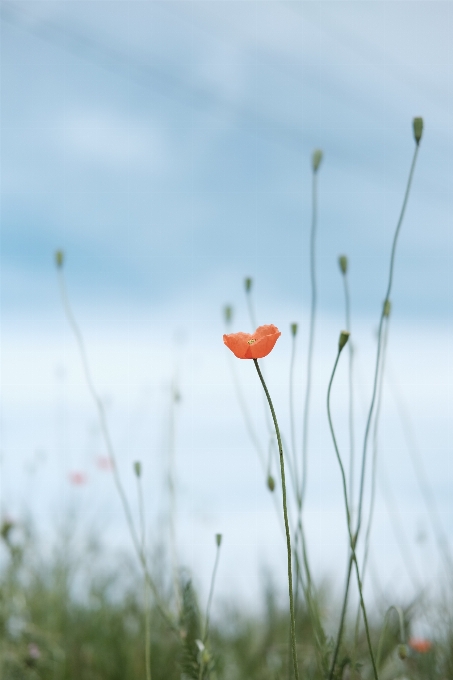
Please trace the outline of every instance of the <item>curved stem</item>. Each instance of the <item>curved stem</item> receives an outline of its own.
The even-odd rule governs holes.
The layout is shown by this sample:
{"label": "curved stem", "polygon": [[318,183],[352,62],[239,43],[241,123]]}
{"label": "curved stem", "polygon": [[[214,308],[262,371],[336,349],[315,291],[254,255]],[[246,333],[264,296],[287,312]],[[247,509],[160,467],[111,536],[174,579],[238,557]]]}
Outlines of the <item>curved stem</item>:
{"label": "curved stem", "polygon": [[384,624],[382,629],[379,640],[376,661],[378,668],[380,667],[380,662],[384,637],[385,632],[386,632],[390,615],[392,611],[395,611],[398,616],[400,637],[400,643],[405,645],[405,636],[404,619],[404,615],[400,607],[391,605],[386,612],[384,619]]}
{"label": "curved stem", "polygon": [[389,300],[392,286],[397,242],[404,216],[407,204],[419,148],[418,143],[416,145],[410,169],[408,181],[400,214],[394,236],[391,253],[389,272],[388,284],[380,319],[378,335],[378,343],[374,377],[372,397],[366,425],[362,455],[362,462],[360,482],[360,487],[356,535],[358,536],[361,527],[364,487],[367,453],[367,447],[370,428],[375,405],[378,382],[378,377],[380,362],[382,342],[382,335],[385,312],[385,302]]}
{"label": "curved stem", "polygon": [[207,605],[206,616],[205,629],[202,642],[205,644],[207,640],[209,632],[210,612],[213,595],[216,576],[220,554],[220,545],[217,545],[217,548],[215,561],[211,581],[210,588]]}
{"label": "curved stem", "polygon": [[291,644],[292,648],[294,672],[296,680],[299,680],[296,645],[294,605],[293,600],[292,568],[291,563],[292,558],[290,533],[287,509],[286,487],[283,450],[279,427],[272,401],[262,374],[257,360],[253,359],[254,363],[268,402],[274,425],[278,443],[281,473],[284,518],[287,544],[288,584],[290,606]]}
{"label": "curved stem", "polygon": [[[349,496],[351,504],[351,514],[353,514],[354,484],[355,458],[354,425],[354,410],[353,387],[353,344],[350,340],[348,344],[349,354],[349,426],[350,448],[349,475]],[[348,283],[347,272],[342,275],[343,280],[345,303],[345,311],[346,331],[351,332],[350,296]]]}
{"label": "curved stem", "polygon": [[294,469],[294,475],[296,487],[299,490],[299,478],[297,461],[295,428],[294,405],[294,371],[296,348],[296,337],[293,333],[292,338],[292,345],[289,378],[289,408],[290,420],[291,442],[291,450]]}
{"label": "curved stem", "polygon": [[135,528],[129,503],[119,475],[114,448],[111,439],[103,404],[95,389],[90,370],[84,342],[70,305],[66,290],[62,268],[58,268],[58,273],[61,296],[65,313],[76,340],[81,358],[86,381],[90,393],[96,406],[102,433],[108,454],[111,460],[114,480],[123,508],[127,524],[133,545],[145,574],[146,579],[155,597],[157,606],[161,614],[171,629],[177,633],[177,629],[161,603],[156,586],[147,568],[146,560],[140,545]]}
{"label": "curved stem", "polygon": [[348,531],[351,551],[351,559],[354,564],[355,568],[359,592],[367,639],[369,651],[372,663],[375,680],[378,680],[378,675],[371,643],[367,614],[363,597],[362,584],[355,550],[356,538],[352,533],[351,521],[347,491],[346,478],[342,461],[339,451],[331,417],[330,400],[331,390],[334,377],[342,349],[339,349],[334,365],[327,392],[327,408],[329,425],[334,446],[341,473]]}
{"label": "curved stem", "polygon": [[333,679],[336,663],[340,648],[341,644],[344,625],[347,607],[350,583],[350,579],[352,571],[352,554],[349,559],[349,564],[347,574],[346,584],[344,594],[339,626],[335,648],[331,664],[329,675],[329,680]]}
{"label": "curved stem", "polygon": [[312,192],[312,222],[310,238],[310,268],[311,290],[311,304],[310,319],[309,340],[307,362],[307,374],[303,421],[302,469],[301,496],[301,511],[305,499],[307,479],[308,434],[309,413],[311,390],[311,384],[313,353],[315,331],[316,309],[317,300],[315,247],[316,243],[317,205],[317,174],[315,170],[313,173]]}

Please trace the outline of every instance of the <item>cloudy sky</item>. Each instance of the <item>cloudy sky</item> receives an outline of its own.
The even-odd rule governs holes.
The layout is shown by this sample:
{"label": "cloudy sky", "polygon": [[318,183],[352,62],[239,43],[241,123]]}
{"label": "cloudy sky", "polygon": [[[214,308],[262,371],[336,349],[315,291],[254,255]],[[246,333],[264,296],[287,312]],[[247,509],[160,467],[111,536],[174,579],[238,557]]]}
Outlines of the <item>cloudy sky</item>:
{"label": "cloudy sky", "polygon": [[[406,588],[410,579],[392,533],[389,494],[393,495],[420,580],[432,579],[438,568],[426,557],[436,549],[394,401],[395,383],[414,425],[414,433],[445,530],[452,540],[451,387],[452,143],[453,7],[448,2],[176,2],[90,1],[1,3],[1,215],[2,511],[19,517],[26,509],[48,527],[50,517],[74,507],[87,522],[96,521],[112,542],[125,529],[108,472],[96,468],[96,459],[105,453],[75,343],[64,318],[53,260],[56,247],[66,251],[65,273],[70,299],[84,334],[95,383],[106,404],[122,473],[134,503],[132,460],[143,459],[149,526],[158,527],[169,503],[164,480],[168,466],[172,381],[176,380],[182,397],[176,408],[177,536],[181,559],[200,574],[201,587],[209,575],[213,533],[225,532],[224,566],[219,575],[222,592],[250,592],[259,564],[268,564],[284,577],[284,549],[274,508],[236,400],[223,335],[222,305],[230,302],[235,308],[234,330],[250,330],[242,279],[251,275],[258,322],[278,324],[284,334],[265,367],[284,427],[288,432],[289,323],[300,322],[296,387],[299,441],[310,301],[309,236],[311,213],[311,153],[317,147],[325,152],[319,175],[318,272],[319,302],[308,486],[307,529],[319,575],[332,577],[332,556],[346,557],[340,479],[327,427],[325,393],[344,313],[338,254],[349,254],[354,337],[357,354],[357,441],[361,439],[371,383],[376,327],[386,284],[391,243],[413,154],[412,117],[423,115],[425,130],[397,255],[389,349],[393,380],[384,393],[381,436],[382,466],[373,557],[384,588]],[[266,428],[258,386],[250,364],[239,362],[236,368],[258,432]],[[341,365],[334,413],[345,447],[347,412],[341,390],[346,384]],[[82,469],[89,479],[83,488],[71,488],[67,474]],[[234,569],[239,557],[247,567],[239,576]]]}

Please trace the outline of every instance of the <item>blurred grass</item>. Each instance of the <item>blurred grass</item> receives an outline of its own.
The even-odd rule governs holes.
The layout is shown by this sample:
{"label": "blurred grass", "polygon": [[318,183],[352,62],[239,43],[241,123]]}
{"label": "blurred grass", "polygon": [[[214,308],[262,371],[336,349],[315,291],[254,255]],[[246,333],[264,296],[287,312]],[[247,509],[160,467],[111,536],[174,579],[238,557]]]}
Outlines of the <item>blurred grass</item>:
{"label": "blurred grass", "polygon": [[[53,552],[45,557],[41,557],[36,537],[30,529],[11,526],[2,532],[0,587],[0,680],[134,680],[146,677],[143,580],[137,566],[127,558],[109,559],[107,570],[105,556],[96,540],[91,541],[83,554],[72,549],[69,530],[62,536]],[[217,680],[286,680],[290,677],[289,634],[286,598],[268,582],[263,591],[260,612],[246,613],[234,602],[217,607],[217,617],[213,620],[204,663],[200,674],[200,652],[196,641],[201,638],[202,620],[195,590],[189,577],[181,574],[183,604],[177,636],[167,628],[156,608],[151,605],[151,668],[153,680],[179,680],[188,678]],[[442,604],[421,602],[404,610],[405,625],[409,640],[412,622],[421,608],[432,611],[432,630],[437,636],[428,652],[418,653],[408,647],[407,659],[399,659],[400,630],[396,617],[390,617],[382,639],[381,679],[446,680],[453,678],[453,635],[452,616],[445,596]],[[297,617],[297,635],[301,677],[308,680],[320,678],[310,618],[305,610],[299,606]],[[349,662],[353,655],[354,623],[351,618],[340,654],[337,678],[369,678],[371,670],[364,633],[360,636],[357,654],[357,673],[352,673]],[[326,588],[318,591],[318,606],[325,623],[332,613]],[[377,648],[381,631],[382,613],[374,613],[372,628],[373,645]],[[164,574],[157,574],[156,579],[165,593]],[[328,639],[325,654],[331,654],[333,643]],[[170,607],[171,588],[167,588]]]}

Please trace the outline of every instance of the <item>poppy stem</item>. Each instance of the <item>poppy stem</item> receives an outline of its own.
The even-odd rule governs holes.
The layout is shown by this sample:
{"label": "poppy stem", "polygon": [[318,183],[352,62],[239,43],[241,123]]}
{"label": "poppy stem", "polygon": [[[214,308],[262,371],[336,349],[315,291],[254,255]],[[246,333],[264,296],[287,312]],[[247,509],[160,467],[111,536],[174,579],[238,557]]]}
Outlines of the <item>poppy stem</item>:
{"label": "poppy stem", "polygon": [[[340,344],[329,383],[327,394],[327,409],[329,425],[334,446],[341,473],[348,532],[351,552],[349,566],[347,584],[347,591],[349,587],[350,571],[353,565],[355,566],[360,601],[365,627],[366,636],[375,680],[379,680],[371,642],[367,614],[363,595],[363,591],[358,562],[355,550],[357,538],[357,534],[353,535],[349,503],[348,498],[346,477],[335,434],[332,421],[330,403],[331,389],[342,349]],[[344,621],[347,597],[346,595],[343,607],[339,635],[336,647],[336,654],[339,647]],[[332,665],[329,678],[333,678],[334,670],[334,666]]]}
{"label": "poppy stem", "polygon": [[253,359],[256,369],[264,390],[269,405],[276,433],[278,443],[282,486],[283,508],[286,535],[287,547],[288,577],[288,583],[290,607],[291,637],[291,642],[295,679],[299,680],[296,646],[295,623],[292,576],[291,555],[292,557],[290,533],[287,508],[286,488],[284,462],[282,443],[280,432],[275,412],[272,401],[260,369],[257,359]]}

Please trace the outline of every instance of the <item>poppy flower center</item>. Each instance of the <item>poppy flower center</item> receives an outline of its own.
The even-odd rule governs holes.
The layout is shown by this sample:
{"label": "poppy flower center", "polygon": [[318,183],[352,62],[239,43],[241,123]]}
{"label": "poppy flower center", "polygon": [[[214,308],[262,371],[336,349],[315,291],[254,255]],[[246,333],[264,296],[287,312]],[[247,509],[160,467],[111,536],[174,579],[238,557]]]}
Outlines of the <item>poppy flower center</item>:
{"label": "poppy flower center", "polygon": [[256,341],[257,340],[253,338],[249,340],[246,342],[250,345],[254,344]]}

